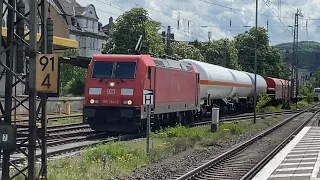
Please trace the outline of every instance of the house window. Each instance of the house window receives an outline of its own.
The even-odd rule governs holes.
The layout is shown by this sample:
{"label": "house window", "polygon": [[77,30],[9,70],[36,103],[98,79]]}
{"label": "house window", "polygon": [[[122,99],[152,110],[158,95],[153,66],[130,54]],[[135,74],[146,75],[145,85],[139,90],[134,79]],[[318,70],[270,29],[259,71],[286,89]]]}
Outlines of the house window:
{"label": "house window", "polygon": [[88,26],[89,20],[86,20],[86,28],[88,28]]}
{"label": "house window", "polygon": [[96,39],[96,46],[97,50],[101,51],[100,50],[99,45],[98,46],[99,40],[100,39]]}

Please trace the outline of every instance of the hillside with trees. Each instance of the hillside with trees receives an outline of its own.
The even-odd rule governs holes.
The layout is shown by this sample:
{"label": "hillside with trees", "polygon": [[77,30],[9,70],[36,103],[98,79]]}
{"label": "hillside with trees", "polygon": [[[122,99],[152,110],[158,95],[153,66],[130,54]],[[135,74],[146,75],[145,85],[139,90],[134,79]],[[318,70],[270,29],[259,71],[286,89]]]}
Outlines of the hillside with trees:
{"label": "hillside with trees", "polygon": [[[320,66],[320,43],[312,41],[302,41],[300,42],[299,43],[299,49],[298,53],[299,61],[299,68],[306,69],[307,69],[312,72],[316,71]],[[284,43],[273,46],[281,51],[282,57],[286,57],[286,50],[289,50],[289,56],[288,54],[289,62],[293,61],[292,60],[292,53],[293,43],[292,42],[288,43]]]}

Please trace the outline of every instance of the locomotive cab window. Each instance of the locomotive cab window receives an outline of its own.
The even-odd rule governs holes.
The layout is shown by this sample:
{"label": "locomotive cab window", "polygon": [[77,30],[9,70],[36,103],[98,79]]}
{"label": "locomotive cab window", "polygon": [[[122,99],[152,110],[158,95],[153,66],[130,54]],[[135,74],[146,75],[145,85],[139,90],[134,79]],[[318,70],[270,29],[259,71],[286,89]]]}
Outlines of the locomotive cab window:
{"label": "locomotive cab window", "polygon": [[113,64],[115,63],[111,62],[103,62],[95,61],[93,65],[92,78],[111,78],[112,76]]}
{"label": "locomotive cab window", "polygon": [[136,62],[111,62],[99,61],[95,61],[93,65],[92,76],[92,78],[112,78],[129,79],[133,79],[135,78],[136,66]]}
{"label": "locomotive cab window", "polygon": [[136,62],[117,62],[116,65],[114,74],[114,78],[130,79],[134,79],[135,78],[136,66]]}

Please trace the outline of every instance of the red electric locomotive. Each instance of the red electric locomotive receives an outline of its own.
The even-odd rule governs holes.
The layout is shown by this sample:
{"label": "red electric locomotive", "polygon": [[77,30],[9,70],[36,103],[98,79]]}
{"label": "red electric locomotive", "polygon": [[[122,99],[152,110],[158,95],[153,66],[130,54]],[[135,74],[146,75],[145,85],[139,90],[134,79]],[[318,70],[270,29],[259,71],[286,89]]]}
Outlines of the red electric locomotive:
{"label": "red electric locomotive", "polygon": [[151,92],[153,96],[151,109],[152,113],[151,121],[154,127],[159,127],[163,125],[173,125],[177,122],[185,121],[189,121],[195,117],[199,109],[199,75],[195,67],[186,65],[174,60],[155,58],[148,55],[122,55],[98,54],[93,56],[88,68],[88,73],[85,88],[85,95],[83,113],[84,122],[89,124],[91,128],[98,131],[111,132],[135,132],[140,129],[145,129],[146,125],[146,117],[145,115],[146,109],[142,106],[147,103],[144,97],[144,92]]}

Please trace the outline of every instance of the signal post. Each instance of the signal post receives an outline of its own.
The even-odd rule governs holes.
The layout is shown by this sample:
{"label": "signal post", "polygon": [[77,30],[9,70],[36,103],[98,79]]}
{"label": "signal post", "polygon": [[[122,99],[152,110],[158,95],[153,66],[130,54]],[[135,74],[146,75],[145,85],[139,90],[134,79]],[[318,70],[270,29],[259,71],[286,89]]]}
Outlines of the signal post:
{"label": "signal post", "polygon": [[[7,180],[12,179],[21,174],[28,180],[41,179],[47,179],[47,123],[46,109],[47,97],[47,93],[58,93],[58,57],[53,54],[53,22],[50,16],[50,5],[47,0],[29,1],[28,4],[24,1],[17,0],[8,1],[0,0],[0,12],[8,12],[6,21],[7,23],[7,35],[1,34],[2,38],[0,42],[0,47],[4,49],[0,50],[0,55],[6,53],[6,59],[5,64],[0,60],[0,79],[5,76],[5,108],[0,102],[0,119],[4,119],[1,125],[0,132],[0,148],[3,152],[2,173],[2,180]],[[17,129],[12,120],[12,112],[21,105],[29,111],[28,131],[28,137],[20,143],[16,143]],[[19,168],[10,162],[10,153],[15,150],[26,155],[27,162],[27,166],[23,168]],[[12,94],[12,89],[19,84],[23,85],[27,96],[21,100]],[[36,174],[35,168],[36,162],[36,150],[38,146],[41,150],[41,165],[39,174]],[[38,49],[37,38],[38,27],[42,28],[39,43],[42,49]],[[37,120],[41,120],[41,130],[39,134],[36,124]],[[42,97],[38,107],[36,103],[37,96]],[[18,101],[17,105],[12,108],[12,100]],[[3,31],[4,26],[0,20],[1,33]],[[29,107],[22,105],[29,100]],[[29,6],[29,12],[25,12],[26,6]],[[10,166],[14,167],[15,171],[11,172]],[[40,18],[42,25],[37,25]],[[27,152],[22,148],[28,148]],[[24,31],[27,26],[28,32]],[[41,110],[41,117],[38,116]],[[27,41],[25,36],[29,36]]]}
{"label": "signal post", "polygon": [[146,125],[146,151],[149,156],[150,150],[150,136],[151,126],[151,113],[152,115],[151,108],[152,104],[153,106],[154,101],[153,90],[143,90],[143,105],[141,109],[141,112],[144,109],[146,109],[146,120],[147,118]]}

